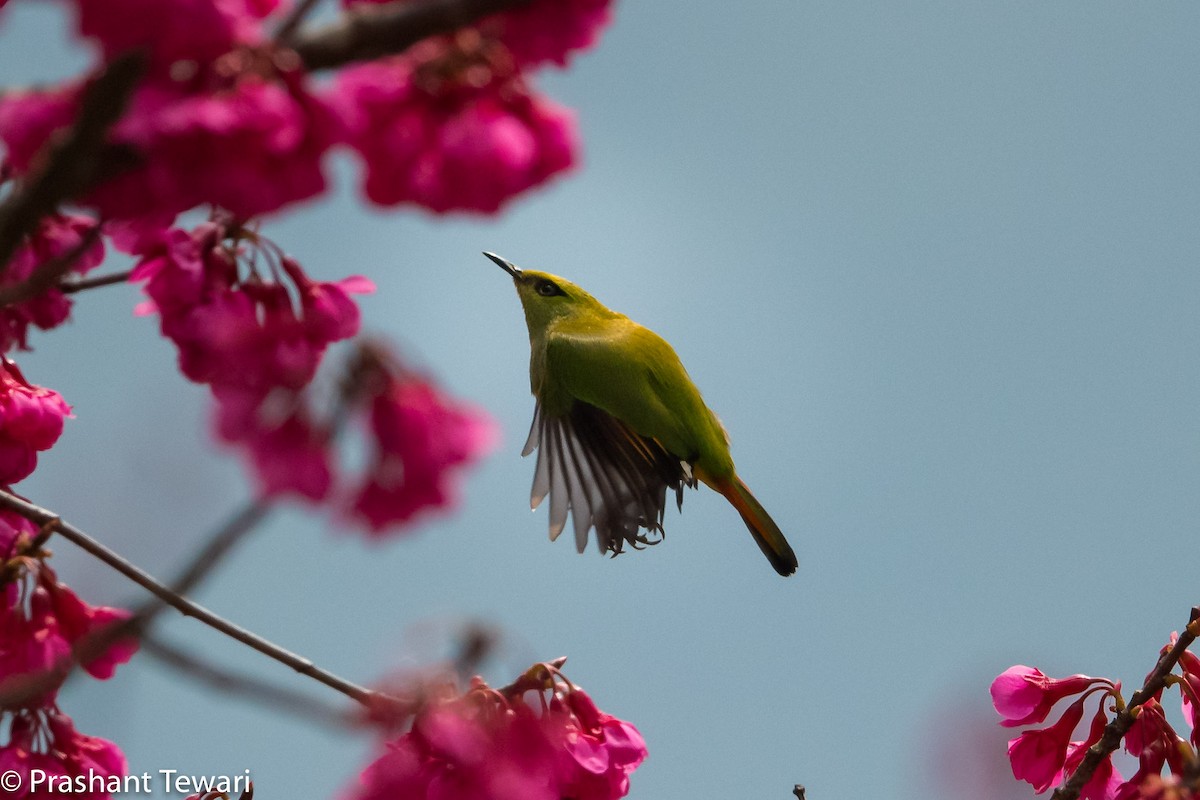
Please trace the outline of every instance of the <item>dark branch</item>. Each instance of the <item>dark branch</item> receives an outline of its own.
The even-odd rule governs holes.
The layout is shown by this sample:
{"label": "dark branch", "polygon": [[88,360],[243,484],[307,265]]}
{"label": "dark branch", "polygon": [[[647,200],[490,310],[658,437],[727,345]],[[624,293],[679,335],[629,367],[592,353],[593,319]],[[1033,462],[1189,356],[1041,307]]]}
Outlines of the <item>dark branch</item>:
{"label": "dark branch", "polygon": [[136,566],[74,526],[62,520],[51,512],[5,491],[0,491],[0,506],[8,508],[39,525],[50,525],[60,535],[118,571],[154,595],[162,602],[302,674],[334,689],[368,708],[376,708],[388,704],[392,699],[353,683],[318,667],[310,660],[302,657],[224,618],[176,593]]}
{"label": "dark branch", "polygon": [[424,0],[420,2],[399,2],[381,6],[363,4],[352,9],[336,22],[292,36],[289,42],[309,71],[333,68],[357,61],[368,60],[402,52],[414,44],[430,36],[448,33],[496,13],[528,4],[531,0]]}
{"label": "dark branch", "polygon": [[233,694],[274,710],[293,714],[321,724],[347,726],[352,725],[352,718],[339,709],[301,693],[278,687],[250,676],[233,672],[209,663],[202,658],[152,636],[142,638],[142,652],[224,694]]}
{"label": "dark branch", "polygon": [[1167,677],[1172,671],[1182,655],[1195,640],[1200,630],[1200,607],[1193,607],[1188,624],[1172,648],[1161,655],[1156,665],[1141,688],[1135,693],[1126,707],[1120,710],[1105,728],[1100,740],[1089,748],[1080,765],[1065,783],[1053,793],[1051,800],[1076,800],[1102,761],[1116,751],[1124,737],[1136,720],[1136,711],[1148,700],[1163,690]]}
{"label": "dark branch", "polygon": [[54,212],[60,204],[82,193],[99,180],[129,165],[113,159],[105,141],[109,129],[120,117],[145,67],[145,58],[139,53],[128,53],[114,60],[84,91],[77,120],[50,153],[43,167],[26,181],[0,205],[0,275],[26,236],[33,232],[41,219]]}
{"label": "dark branch", "polygon": [[95,288],[124,283],[128,281],[131,271],[126,271],[61,283],[58,288],[65,294],[72,294]]}

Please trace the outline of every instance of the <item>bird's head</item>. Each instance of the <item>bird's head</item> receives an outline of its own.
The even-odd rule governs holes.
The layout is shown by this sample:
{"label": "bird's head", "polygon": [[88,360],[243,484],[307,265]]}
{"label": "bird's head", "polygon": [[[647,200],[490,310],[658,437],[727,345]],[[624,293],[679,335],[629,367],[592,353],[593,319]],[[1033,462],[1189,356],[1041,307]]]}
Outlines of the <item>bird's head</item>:
{"label": "bird's head", "polygon": [[542,331],[555,322],[568,317],[583,318],[592,317],[599,318],[617,316],[579,286],[558,276],[549,273],[519,268],[507,260],[493,253],[485,252],[486,256],[507,272],[512,277],[524,310],[531,335]]}

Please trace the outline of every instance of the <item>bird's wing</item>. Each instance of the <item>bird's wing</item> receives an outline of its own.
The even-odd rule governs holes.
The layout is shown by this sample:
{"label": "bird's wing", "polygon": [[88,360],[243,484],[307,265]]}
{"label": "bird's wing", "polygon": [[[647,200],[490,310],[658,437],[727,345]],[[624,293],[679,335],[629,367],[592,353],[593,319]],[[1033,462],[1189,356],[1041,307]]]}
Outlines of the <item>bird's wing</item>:
{"label": "bird's wing", "polygon": [[667,488],[673,488],[681,506],[683,486],[696,486],[689,468],[652,439],[638,435],[612,415],[588,403],[577,401],[566,415],[547,415],[539,402],[523,455],[538,451],[530,503],[535,508],[550,494],[550,539],[555,540],[565,527],[569,510],[572,517],[577,551],[586,549],[589,529],[595,528],[600,552],[621,553],[626,543],[637,549],[661,540]]}
{"label": "bird's wing", "polygon": [[550,494],[550,538],[559,536],[571,511],[577,547],[581,552],[586,546],[588,530],[594,526],[600,551],[618,553],[627,542],[636,549],[661,539],[667,489],[673,489],[681,506],[683,487],[697,485],[686,458],[692,453],[665,392],[677,372],[687,382],[686,375],[669,345],[647,329],[627,321],[625,325],[607,326],[601,334],[552,335],[545,350],[545,384],[524,453],[539,450],[532,494],[534,507]]}

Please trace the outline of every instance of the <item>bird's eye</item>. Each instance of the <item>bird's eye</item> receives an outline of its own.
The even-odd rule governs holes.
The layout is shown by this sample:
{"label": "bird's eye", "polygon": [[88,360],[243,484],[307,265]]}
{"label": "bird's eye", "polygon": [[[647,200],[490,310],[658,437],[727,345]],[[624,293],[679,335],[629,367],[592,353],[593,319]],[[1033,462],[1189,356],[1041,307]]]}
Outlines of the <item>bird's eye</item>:
{"label": "bird's eye", "polygon": [[535,290],[541,295],[545,297],[550,297],[563,294],[562,290],[552,281],[544,280],[538,283]]}

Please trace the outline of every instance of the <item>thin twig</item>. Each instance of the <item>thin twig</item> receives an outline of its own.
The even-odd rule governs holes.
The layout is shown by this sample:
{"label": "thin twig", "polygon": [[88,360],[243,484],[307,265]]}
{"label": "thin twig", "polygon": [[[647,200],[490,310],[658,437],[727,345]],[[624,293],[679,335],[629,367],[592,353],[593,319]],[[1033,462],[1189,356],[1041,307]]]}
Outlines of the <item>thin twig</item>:
{"label": "thin twig", "polygon": [[1133,695],[1128,704],[1107,724],[1099,741],[1090,747],[1080,765],[1065,783],[1053,793],[1051,800],[1076,800],[1103,759],[1115,752],[1124,737],[1136,720],[1136,710],[1165,688],[1165,679],[1170,674],[1182,655],[1195,640],[1200,630],[1200,606],[1192,608],[1188,624],[1175,643],[1167,652],[1161,654],[1159,660],[1141,688]]}
{"label": "thin twig", "polygon": [[[185,569],[171,584],[171,590],[177,595],[185,595],[192,591],[223,559],[241,539],[263,521],[271,509],[271,504],[263,499],[254,499],[237,512],[210,538],[202,549],[194,555]],[[142,626],[145,627],[156,613],[164,608],[162,603],[152,601],[137,613],[142,617]]]}
{"label": "thin twig", "polygon": [[142,652],[224,694],[234,694],[275,710],[293,714],[323,724],[350,726],[354,723],[352,718],[341,710],[301,693],[282,688],[250,676],[234,672],[207,662],[203,658],[153,636],[145,636],[142,640]]}
{"label": "thin twig", "polygon": [[307,31],[301,31],[291,37],[290,44],[309,71],[334,68],[354,61],[368,60],[402,52],[417,42],[434,35],[448,33],[496,13],[528,4],[532,0],[423,0],[419,2],[398,2],[381,6],[361,4],[347,12],[338,21]]}
{"label": "thin twig", "polygon": [[94,246],[100,235],[100,224],[95,224],[83,236],[78,244],[67,252],[56,257],[39,266],[25,281],[0,288],[0,308],[34,298],[59,285],[63,276],[69,272],[88,249]]}
{"label": "thin twig", "polygon": [[61,282],[58,287],[64,294],[72,294],[96,288],[128,282],[132,269],[120,272],[80,279],[68,282]]}
{"label": "thin twig", "polygon": [[43,167],[0,204],[0,276],[26,236],[34,230],[41,219],[51,213],[63,202],[80,194],[102,177],[131,165],[113,157],[105,142],[107,133],[120,117],[144,70],[145,58],[140,52],[130,52],[115,59],[84,89],[78,117],[49,155]]}
{"label": "thin twig", "polygon": [[369,708],[378,708],[380,704],[387,704],[390,698],[346,680],[317,666],[310,660],[288,650],[252,632],[177,594],[145,572],[76,527],[58,518],[53,512],[28,502],[8,492],[0,491],[0,506],[8,508],[39,525],[52,525],[57,533],[118,571],[168,605],[214,629],[289,667],[295,671],[319,682]]}

